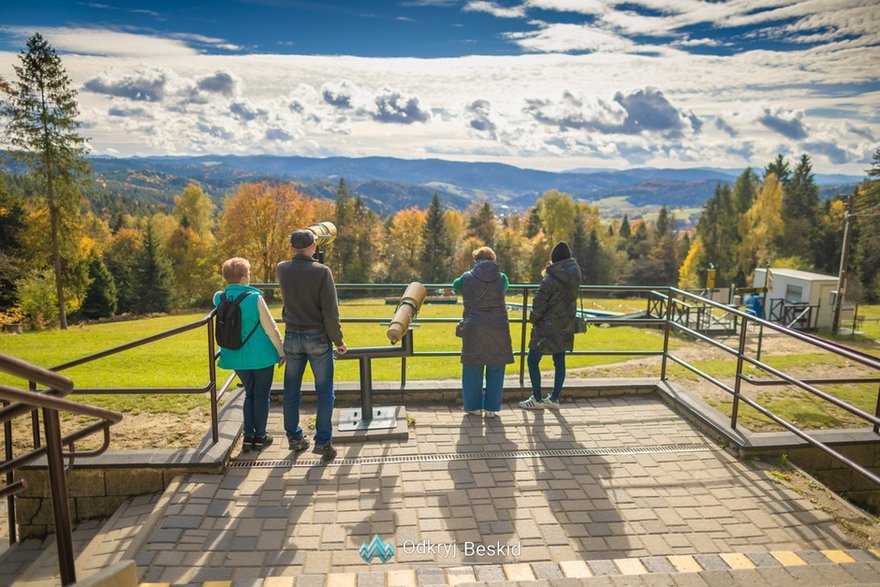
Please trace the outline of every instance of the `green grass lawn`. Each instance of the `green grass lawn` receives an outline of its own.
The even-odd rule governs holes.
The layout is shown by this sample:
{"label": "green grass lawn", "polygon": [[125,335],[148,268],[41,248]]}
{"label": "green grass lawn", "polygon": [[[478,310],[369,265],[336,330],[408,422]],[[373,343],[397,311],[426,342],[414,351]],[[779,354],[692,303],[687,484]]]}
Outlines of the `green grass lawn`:
{"label": "green grass lawn", "polygon": [[[72,378],[77,388],[130,388],[203,387],[209,382],[209,364],[206,326],[64,371],[65,375]],[[0,351],[27,360],[44,367],[51,367],[200,320],[206,312],[195,313],[110,323],[73,326],[67,331],[50,330],[0,336]],[[576,337],[575,350],[662,350],[662,331],[629,327],[614,328],[594,328]],[[139,394],[130,396],[88,395],[88,403],[134,413],[184,413],[194,407],[204,407],[204,399],[196,395]],[[418,318],[451,318],[451,323],[422,323],[414,329],[414,347],[416,352],[460,350],[460,340],[454,336],[455,323],[461,316],[461,305],[424,305]],[[457,356],[443,357],[412,357],[407,360],[407,380],[459,378],[461,366]],[[380,299],[343,300],[339,308],[343,318],[374,318],[387,322],[396,308]],[[385,335],[386,325],[342,322],[348,347],[383,346],[389,344]],[[645,307],[642,300],[603,299],[584,300],[584,306],[611,311],[628,312]],[[401,368],[401,359],[373,359],[373,380],[399,380]],[[342,360],[337,363],[336,381],[357,381],[359,377],[359,361]],[[624,360],[626,356],[604,357],[570,356],[566,365],[572,368]],[[510,312],[511,334],[515,351],[520,348],[522,313]],[[222,383],[231,372],[217,369],[218,382]],[[508,376],[518,373],[519,361],[508,367]],[[280,316],[281,306],[276,303],[270,305],[273,315]],[[21,385],[20,381],[0,375],[0,381]],[[283,369],[278,369],[274,379],[279,382],[283,380]],[[311,372],[306,370],[306,379],[311,381]]]}

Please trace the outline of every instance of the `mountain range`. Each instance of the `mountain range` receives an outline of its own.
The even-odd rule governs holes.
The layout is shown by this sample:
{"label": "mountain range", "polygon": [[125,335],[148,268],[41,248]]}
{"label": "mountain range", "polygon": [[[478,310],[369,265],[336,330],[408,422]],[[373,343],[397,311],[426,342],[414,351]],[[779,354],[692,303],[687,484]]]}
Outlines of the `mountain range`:
{"label": "mountain range", "polygon": [[[191,179],[199,182],[218,204],[240,183],[250,181],[295,181],[302,192],[310,196],[335,199],[339,178],[344,179],[352,196],[361,197],[370,207],[383,214],[415,206],[425,209],[436,192],[446,207],[463,210],[477,200],[487,200],[499,214],[520,212],[532,206],[545,191],[554,189],[571,194],[576,200],[597,204],[604,216],[616,216],[626,212],[638,216],[664,205],[672,209],[699,209],[712,194],[719,183],[731,185],[744,170],[715,168],[670,169],[640,168],[623,170],[601,169],[576,169],[560,172],[526,169],[500,163],[462,162],[434,159],[404,159],[385,157],[348,158],[344,157],[315,158],[260,155],[243,156],[210,155],[191,157],[174,156],[130,158],[90,157],[95,182],[104,190],[118,196],[135,198],[145,204],[169,204]],[[857,176],[816,174],[822,197],[829,197],[835,193],[849,193],[862,178]]]}

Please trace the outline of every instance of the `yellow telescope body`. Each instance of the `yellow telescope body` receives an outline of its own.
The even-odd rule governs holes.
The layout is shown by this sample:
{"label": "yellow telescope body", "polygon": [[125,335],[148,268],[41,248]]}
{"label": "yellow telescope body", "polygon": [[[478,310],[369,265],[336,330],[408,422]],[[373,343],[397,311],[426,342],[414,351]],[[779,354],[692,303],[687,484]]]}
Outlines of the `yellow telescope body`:
{"label": "yellow telescope body", "polygon": [[330,222],[319,222],[321,223],[316,223],[304,229],[313,233],[319,247],[332,243],[335,239],[337,235],[337,230],[334,224]]}
{"label": "yellow telescope body", "polygon": [[426,297],[427,291],[425,287],[419,282],[412,282],[405,291],[392,320],[386,334],[391,344],[396,344],[404,335],[408,331],[409,325],[412,320],[418,312]]}

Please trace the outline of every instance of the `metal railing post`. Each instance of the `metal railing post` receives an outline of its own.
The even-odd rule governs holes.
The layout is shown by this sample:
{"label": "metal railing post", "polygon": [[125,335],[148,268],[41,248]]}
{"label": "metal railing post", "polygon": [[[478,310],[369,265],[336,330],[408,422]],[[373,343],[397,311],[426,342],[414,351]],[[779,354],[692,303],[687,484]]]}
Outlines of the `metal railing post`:
{"label": "metal railing post", "polygon": [[[875,409],[875,416],[880,417],[880,387],[878,387],[877,401]],[[875,434],[880,434],[880,425],[874,423],[873,430]]]}
{"label": "metal railing post", "polygon": [[672,300],[672,292],[671,289],[667,291],[667,296],[665,310],[664,335],[663,352],[661,366],[661,375],[660,379],[663,381],[667,381],[667,367],[669,343],[669,336],[671,328]]}
{"label": "metal railing post", "polygon": [[523,288],[523,299],[521,329],[520,368],[519,376],[520,380],[520,387],[524,388],[525,386],[526,337],[526,332],[528,321],[528,302],[529,292],[527,288]]}
{"label": "metal railing post", "polygon": [[742,327],[740,331],[737,356],[737,363],[734,388],[734,393],[732,402],[731,423],[731,428],[736,429],[738,416],[738,409],[741,391],[743,359],[745,351],[747,335],[748,319],[745,317],[742,318]]}
{"label": "metal railing post", "polygon": [[[41,447],[41,441],[39,431],[40,427],[38,410],[34,409],[31,413],[32,426],[33,444],[35,449]],[[29,381],[29,390],[34,393],[36,393],[36,381]]]}
{"label": "metal railing post", "polygon": [[[9,537],[9,544],[11,545],[17,542],[17,530],[15,518],[15,499],[13,494],[7,497],[7,506]],[[13,441],[12,436],[12,422],[7,420],[4,425],[5,457],[7,461],[11,461],[14,455],[12,445]],[[14,473],[11,471],[6,474],[6,485],[11,486],[14,481]],[[11,404],[7,401],[3,401],[1,405],[5,407]]]}
{"label": "metal railing post", "polygon": [[58,411],[54,409],[44,408],[43,412],[46,440],[46,452],[49,481],[51,490],[53,514],[59,565],[62,585],[70,585],[76,582],[76,575],[74,561],[72,538],[72,531],[69,508],[68,494],[62,454],[60,419]]}
{"label": "metal railing post", "polygon": [[219,440],[219,424],[218,419],[217,396],[215,352],[214,335],[214,321],[210,317],[207,322],[208,349],[209,361],[209,391],[211,407],[212,440],[215,445]]}

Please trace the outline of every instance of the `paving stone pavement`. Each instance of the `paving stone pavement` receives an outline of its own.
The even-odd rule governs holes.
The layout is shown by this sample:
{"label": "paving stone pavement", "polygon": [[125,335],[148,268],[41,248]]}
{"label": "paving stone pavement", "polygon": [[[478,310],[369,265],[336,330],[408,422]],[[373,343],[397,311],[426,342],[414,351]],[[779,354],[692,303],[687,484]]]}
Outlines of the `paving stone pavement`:
{"label": "paving stone pavement", "polygon": [[[448,405],[418,405],[406,408],[415,421],[408,441],[384,441],[338,445],[337,462],[323,467],[309,451],[295,454],[286,447],[279,406],[273,404],[269,426],[276,443],[261,453],[236,453],[234,466],[221,476],[193,474],[181,478],[135,558],[142,581],[181,584],[214,580],[252,581],[261,578],[338,573],[367,582],[370,573],[421,569],[426,583],[436,569],[476,564],[474,581],[519,580],[514,577],[492,577],[492,565],[530,563],[537,579],[553,580],[554,567],[535,564],[595,560],[594,576],[614,559],[642,559],[638,564],[652,572],[680,570],[693,562],[705,570],[727,570],[717,553],[747,553],[759,557],[773,551],[816,551],[846,548],[843,536],[832,520],[800,496],[775,484],[768,474],[732,457],[653,395],[578,399],[564,403],[560,411],[524,411],[512,401],[504,405],[500,418],[484,419]],[[358,551],[376,535],[394,546],[394,558],[383,565],[377,556],[368,565]],[[571,451],[554,457],[550,450]],[[305,421],[313,408],[304,405]]]}

